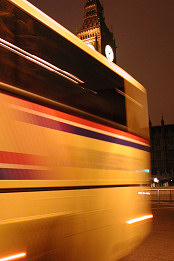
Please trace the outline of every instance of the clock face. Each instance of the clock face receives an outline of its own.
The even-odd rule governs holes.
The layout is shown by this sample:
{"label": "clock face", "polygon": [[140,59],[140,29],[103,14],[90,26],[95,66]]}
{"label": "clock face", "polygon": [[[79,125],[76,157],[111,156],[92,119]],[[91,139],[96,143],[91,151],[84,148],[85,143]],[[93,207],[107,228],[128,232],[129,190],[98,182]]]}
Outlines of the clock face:
{"label": "clock face", "polygon": [[91,49],[95,50],[95,48],[92,44],[88,44],[88,45]]}
{"label": "clock face", "polygon": [[105,53],[107,58],[110,62],[113,62],[114,58],[114,54],[113,50],[110,45],[106,45],[105,49]]}

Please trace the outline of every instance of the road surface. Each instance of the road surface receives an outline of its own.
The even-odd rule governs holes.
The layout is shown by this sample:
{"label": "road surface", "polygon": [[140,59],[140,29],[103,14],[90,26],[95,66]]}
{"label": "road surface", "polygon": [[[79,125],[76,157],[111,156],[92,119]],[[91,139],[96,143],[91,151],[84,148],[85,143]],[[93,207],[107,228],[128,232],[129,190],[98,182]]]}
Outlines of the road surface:
{"label": "road surface", "polygon": [[153,204],[152,207],[152,211],[154,216],[153,221],[153,223],[152,232],[142,244],[128,256],[120,260],[121,261],[157,261],[155,260],[162,261],[174,261],[174,203],[172,204]]}

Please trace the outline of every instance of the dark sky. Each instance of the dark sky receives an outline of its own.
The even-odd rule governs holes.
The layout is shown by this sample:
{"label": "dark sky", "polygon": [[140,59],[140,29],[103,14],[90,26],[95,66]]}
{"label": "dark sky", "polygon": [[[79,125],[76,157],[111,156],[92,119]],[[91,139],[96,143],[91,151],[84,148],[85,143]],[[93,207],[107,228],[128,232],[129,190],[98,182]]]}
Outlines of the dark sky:
{"label": "dark sky", "polygon": [[[118,49],[117,50],[117,64],[124,69],[143,85],[146,87],[148,94],[149,112],[153,126],[160,124],[162,113],[166,124],[174,124],[174,0],[103,0],[104,6],[104,12],[107,24],[109,28],[113,27],[113,31],[115,36]],[[81,26],[83,19],[83,13],[85,0],[31,0],[29,1],[35,5],[73,33]]]}

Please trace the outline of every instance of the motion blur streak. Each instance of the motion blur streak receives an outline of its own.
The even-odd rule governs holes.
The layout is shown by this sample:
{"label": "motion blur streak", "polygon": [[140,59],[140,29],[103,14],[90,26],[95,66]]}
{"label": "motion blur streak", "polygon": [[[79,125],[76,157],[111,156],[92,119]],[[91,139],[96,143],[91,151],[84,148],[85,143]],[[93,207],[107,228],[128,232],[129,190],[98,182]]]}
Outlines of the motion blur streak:
{"label": "motion blur streak", "polygon": [[[0,0],[0,134],[0,261],[14,260],[37,261],[108,261],[119,260],[140,244],[149,233],[151,228],[151,216],[151,212],[149,196],[137,192],[146,192],[151,180],[150,173],[149,119],[148,115],[147,96],[145,88],[115,64],[110,62],[98,52],[93,50],[74,35],[26,1],[22,0]],[[125,222],[138,217],[144,221],[130,226]]]}
{"label": "motion blur streak", "polygon": [[131,224],[145,220],[153,218],[153,217],[152,213],[151,215],[148,215],[133,219],[126,222],[127,224]]}
{"label": "motion blur streak", "polygon": [[0,258],[0,261],[2,261],[15,260],[21,258],[26,257],[26,253],[20,253],[15,255],[2,258]]}
{"label": "motion blur streak", "polygon": [[3,40],[5,39],[0,38],[0,46],[1,46],[13,52],[14,53],[19,55],[30,61],[39,65],[46,69],[51,71],[71,81],[76,84],[83,83],[85,83],[79,79],[75,76],[63,70],[42,59],[41,58],[31,54],[7,41]]}

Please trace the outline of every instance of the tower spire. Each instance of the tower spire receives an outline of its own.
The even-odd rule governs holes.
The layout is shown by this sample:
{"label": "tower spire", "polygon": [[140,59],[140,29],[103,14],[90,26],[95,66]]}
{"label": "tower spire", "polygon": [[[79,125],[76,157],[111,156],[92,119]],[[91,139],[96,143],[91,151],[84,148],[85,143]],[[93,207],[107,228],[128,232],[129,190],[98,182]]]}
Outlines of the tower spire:
{"label": "tower spire", "polygon": [[101,6],[100,0],[87,0],[85,7],[88,6],[96,4]]}
{"label": "tower spire", "polygon": [[81,28],[77,32],[77,37],[78,37],[92,48],[98,51],[104,55],[108,56],[107,58],[111,61],[117,62],[116,61],[116,47],[115,40],[113,34],[113,32],[109,30],[105,22],[105,20],[103,6],[100,1],[101,0],[87,0],[85,5],[84,8],[84,19]]}

